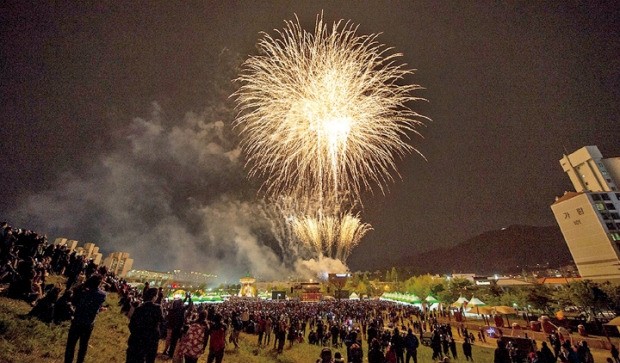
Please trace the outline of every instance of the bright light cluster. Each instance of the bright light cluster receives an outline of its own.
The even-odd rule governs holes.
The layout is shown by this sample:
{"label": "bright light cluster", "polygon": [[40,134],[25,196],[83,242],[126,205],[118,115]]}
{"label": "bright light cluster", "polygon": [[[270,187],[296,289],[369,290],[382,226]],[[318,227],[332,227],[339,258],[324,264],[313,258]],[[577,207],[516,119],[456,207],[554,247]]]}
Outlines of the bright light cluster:
{"label": "bright light cluster", "polygon": [[383,192],[387,183],[396,174],[395,159],[417,149],[407,143],[411,134],[417,134],[416,128],[425,118],[407,107],[410,101],[418,99],[410,94],[420,86],[407,84],[404,78],[413,72],[397,61],[401,55],[377,41],[377,34],[357,35],[358,27],[350,22],[338,21],[329,26],[318,16],[313,34],[304,30],[298,21],[287,21],[283,30],[276,30],[277,37],[264,33],[258,44],[259,54],[246,60],[238,80],[241,85],[235,95],[239,111],[236,126],[240,132],[243,150],[247,158],[250,176],[264,178],[262,190],[269,199],[277,201],[280,197],[293,198],[301,208],[287,214],[293,235],[318,255],[346,260],[351,250],[371,228],[350,211],[359,204],[362,191],[377,188]]}
{"label": "bright light cluster", "polygon": [[298,22],[288,21],[275,38],[265,33],[258,44],[259,55],[251,57],[245,62],[239,80],[242,84],[235,95],[240,113],[236,121],[242,137],[242,146],[247,156],[251,175],[264,177],[264,190],[268,195],[275,196],[283,194],[314,198],[319,195],[330,198],[343,194],[358,202],[362,189],[371,189],[376,185],[382,192],[395,171],[395,158],[416,149],[406,143],[409,134],[416,133],[415,126],[420,125],[424,118],[409,108],[406,103],[417,98],[410,93],[420,86],[403,84],[403,78],[412,72],[396,61],[402,55],[377,42],[377,35],[357,35],[357,27],[349,22],[336,22],[330,27],[319,17],[313,34],[303,30]]}

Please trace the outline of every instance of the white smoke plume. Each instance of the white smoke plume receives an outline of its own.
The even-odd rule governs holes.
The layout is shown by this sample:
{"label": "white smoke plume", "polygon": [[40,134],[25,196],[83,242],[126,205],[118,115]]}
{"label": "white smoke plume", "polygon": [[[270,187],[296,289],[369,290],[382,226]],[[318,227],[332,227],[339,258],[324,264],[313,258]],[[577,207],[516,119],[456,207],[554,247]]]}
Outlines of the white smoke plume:
{"label": "white smoke plume", "polygon": [[325,280],[327,279],[329,273],[344,273],[348,271],[348,267],[339,260],[326,257],[320,257],[322,258],[305,260],[300,259],[295,262],[295,271],[300,275],[307,278],[317,278]]}
{"label": "white smoke plume", "polygon": [[201,114],[189,113],[180,121],[166,120],[160,106],[154,102],[152,113],[149,118],[135,118],[127,127],[125,136],[111,152],[96,159],[85,173],[63,175],[55,188],[29,197],[20,214],[38,229],[49,233],[51,237],[65,237],[98,244],[105,251],[127,251],[134,258],[136,267],[159,270],[180,269],[218,274],[222,279],[235,281],[237,277],[248,272],[265,279],[274,279],[293,273],[282,264],[281,251],[275,251],[260,240],[270,236],[257,236],[265,224],[254,200],[256,193],[245,176],[239,152],[228,124],[221,120],[211,120],[208,112]]}

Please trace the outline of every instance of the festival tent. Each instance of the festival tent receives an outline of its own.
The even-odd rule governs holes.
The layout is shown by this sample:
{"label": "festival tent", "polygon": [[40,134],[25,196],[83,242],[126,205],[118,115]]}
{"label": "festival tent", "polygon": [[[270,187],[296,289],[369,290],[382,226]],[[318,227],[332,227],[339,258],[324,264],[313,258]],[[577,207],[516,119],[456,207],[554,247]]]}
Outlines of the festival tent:
{"label": "festival tent", "polygon": [[491,306],[482,306],[480,307],[476,307],[476,308],[480,313],[481,314],[485,314],[490,315],[494,313],[495,312],[495,308]]}
{"label": "festival tent", "polygon": [[480,300],[476,298],[472,295],[472,298],[467,305],[470,312],[474,307],[475,307],[477,315],[481,315],[479,308],[485,306],[486,306],[486,304]]}
{"label": "festival tent", "polygon": [[613,319],[607,323],[603,324],[605,325],[612,326],[616,326],[619,332],[620,332],[620,316]]}
{"label": "festival tent", "polygon": [[421,303],[421,299],[414,294],[410,294],[396,293],[387,292],[383,294],[382,295],[380,299],[385,300],[402,303],[409,304],[417,304]]}
{"label": "festival tent", "polygon": [[430,304],[439,303],[440,301],[431,295],[428,295],[425,299],[426,302]]}
{"label": "festival tent", "polygon": [[414,294],[406,294],[405,297],[405,302],[412,304],[417,304],[421,303],[422,300],[417,296]]}
{"label": "festival tent", "polygon": [[508,306],[496,306],[494,309],[497,314],[501,314],[505,316],[506,317],[507,325],[510,326],[510,322],[507,316],[504,315],[515,314],[517,314],[518,313],[516,309],[512,307]]}
{"label": "festival tent", "polygon": [[464,297],[460,296],[452,305],[453,307],[457,307],[459,308],[463,307],[463,306],[468,304],[468,300]]}
{"label": "festival tent", "polygon": [[605,325],[614,326],[620,326],[620,316],[611,320],[607,323],[603,324]]}
{"label": "festival tent", "polygon": [[193,299],[194,302],[203,303],[220,303],[224,301],[224,299],[219,295],[203,295],[205,296],[198,297]]}
{"label": "festival tent", "polygon": [[494,308],[497,313],[506,315],[509,314],[516,314],[518,313],[516,309],[512,307],[508,306],[495,306]]}
{"label": "festival tent", "polygon": [[359,295],[354,292],[350,294],[349,299],[352,300],[359,300]]}
{"label": "festival tent", "polygon": [[472,299],[468,302],[468,306],[475,307],[486,306],[487,304],[478,299],[473,296],[472,295]]}

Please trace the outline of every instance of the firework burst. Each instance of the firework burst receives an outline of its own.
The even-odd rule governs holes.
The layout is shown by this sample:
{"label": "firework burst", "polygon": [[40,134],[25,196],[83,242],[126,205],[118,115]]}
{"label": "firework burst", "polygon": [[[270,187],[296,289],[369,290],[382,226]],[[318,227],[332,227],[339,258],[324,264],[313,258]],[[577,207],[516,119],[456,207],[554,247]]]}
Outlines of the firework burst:
{"label": "firework burst", "polygon": [[235,95],[239,111],[235,124],[241,135],[241,145],[247,157],[250,176],[264,178],[262,191],[273,206],[277,216],[272,226],[281,248],[295,246],[293,255],[308,254],[312,257],[328,257],[344,261],[366,233],[372,229],[370,225],[362,222],[353,209],[360,204],[361,191],[377,188],[383,193],[386,185],[397,173],[395,159],[417,149],[407,143],[410,134],[417,134],[416,127],[422,125],[425,118],[408,107],[409,102],[418,99],[410,94],[420,86],[405,84],[404,78],[413,72],[397,60],[402,56],[377,41],[378,34],[357,35],[357,26],[349,22],[338,21],[328,26],[319,15],[313,34],[303,30],[298,20],[285,22],[286,26],[273,37],[265,33],[258,44],[259,55],[251,57],[243,64],[239,81],[241,85]]}
{"label": "firework burst", "polygon": [[372,190],[376,186],[383,192],[386,184],[396,174],[395,159],[416,149],[405,142],[425,118],[409,108],[407,102],[418,99],[410,94],[418,85],[402,85],[404,77],[413,72],[397,62],[401,55],[377,41],[377,34],[357,35],[357,26],[349,22],[337,21],[330,27],[318,16],[313,34],[303,30],[298,21],[287,21],[284,29],[277,31],[276,38],[265,33],[258,44],[259,55],[251,57],[244,63],[239,79],[241,85],[235,95],[240,113],[235,124],[241,130],[242,147],[247,156],[250,175],[264,178],[263,191],[270,196],[285,194],[302,198],[323,199],[339,202],[343,196],[357,204],[362,190]]}
{"label": "firework burst", "polygon": [[303,243],[314,251],[317,257],[321,257],[325,256],[345,262],[349,256],[351,251],[371,228],[369,224],[361,222],[358,216],[346,213],[340,216],[325,216],[321,214],[314,216],[304,216],[295,218],[291,220],[292,229],[296,237]]}
{"label": "firework burst", "polygon": [[352,250],[372,228],[369,223],[363,223],[360,218],[351,211],[340,211],[340,206],[329,203],[324,206],[319,205],[312,201],[307,201],[300,202],[289,197],[281,197],[276,200],[272,200],[265,209],[267,218],[271,221],[272,232],[278,243],[281,250],[286,253],[284,259],[286,263],[290,264],[297,258],[319,258],[326,257],[346,262]]}

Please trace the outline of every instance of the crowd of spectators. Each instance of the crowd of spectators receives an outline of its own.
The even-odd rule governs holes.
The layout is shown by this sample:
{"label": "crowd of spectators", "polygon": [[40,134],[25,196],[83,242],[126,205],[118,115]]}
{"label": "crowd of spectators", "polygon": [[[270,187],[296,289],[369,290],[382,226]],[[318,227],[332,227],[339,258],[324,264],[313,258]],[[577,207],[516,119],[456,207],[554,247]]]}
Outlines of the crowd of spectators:
{"label": "crowd of spectators", "polygon": [[[157,355],[191,363],[196,362],[208,350],[207,363],[222,362],[226,346],[231,344],[238,349],[240,332],[256,335],[256,349],[272,349],[277,354],[282,353],[287,343],[289,348],[297,344],[312,344],[322,347],[318,362],[333,363],[346,362],[358,363],[366,360],[370,363],[418,362],[417,351],[421,343],[432,348],[432,360],[443,362],[458,358],[457,346],[452,327],[445,322],[443,311],[425,312],[416,307],[377,300],[347,300],[306,303],[294,300],[280,301],[263,301],[254,299],[234,298],[219,304],[195,304],[189,292],[182,298],[166,299],[164,289],[150,287],[148,283],[139,288],[121,279],[63,245],[48,244],[46,236],[29,230],[14,228],[4,221],[0,226],[0,286],[5,286],[3,294],[11,298],[24,300],[32,305],[31,315],[47,323],[71,322],[66,352],[66,361],[72,361],[75,347],[79,340],[78,362],[83,361],[96,315],[105,301],[105,294],[99,288],[119,293],[120,311],[128,317],[130,333],[126,355],[128,362],[154,362]],[[557,336],[551,335],[548,342],[543,342],[540,350],[532,349],[528,357],[528,361],[542,363],[555,361],[589,363],[592,356],[586,343],[573,345],[568,341],[561,342]],[[475,335],[460,324],[456,328],[465,360],[473,362],[472,345],[476,340]],[[515,362],[516,348],[499,340],[493,362]],[[65,287],[46,283],[46,277],[53,274],[65,276]],[[486,342],[485,334],[481,329],[477,336],[479,341]],[[157,352],[161,340],[165,341],[163,352]],[[611,355],[618,362],[617,348]]]}
{"label": "crowd of spectators", "polygon": [[[153,337],[165,340],[165,349],[159,354],[190,363],[196,361],[209,348],[208,362],[221,362],[225,348],[229,343],[237,350],[239,343],[239,332],[256,335],[256,348],[261,349],[271,349],[277,354],[281,353],[287,344],[291,347],[296,344],[313,344],[323,347],[322,359],[327,362],[363,362],[366,355],[370,363],[417,361],[417,350],[425,333],[431,333],[434,341],[436,335],[438,342],[450,341],[448,351],[440,349],[437,358],[443,358],[450,354],[456,359],[456,345],[452,337],[452,330],[448,324],[439,324],[435,317],[424,313],[418,308],[377,300],[351,301],[325,301],[310,303],[291,300],[287,301],[263,301],[240,298],[233,298],[219,304],[194,304],[190,295],[168,301],[163,298],[162,290],[146,286],[142,291],[125,284],[119,291],[121,311],[129,317],[131,334],[128,354],[152,357],[156,356],[157,343]],[[147,350],[145,344],[131,344],[132,341],[148,341],[153,342]],[[162,313],[141,313],[148,309]],[[463,355],[471,359],[471,350]]]}
{"label": "crowd of spectators", "polygon": [[[95,274],[101,275],[104,280],[106,290],[116,291],[125,282],[108,273],[105,267],[96,265],[92,259],[88,260],[83,256],[69,250],[66,245],[49,244],[46,236],[30,230],[13,227],[6,222],[0,222],[0,283],[2,294],[10,298],[23,300],[34,306],[29,314],[49,323],[59,323],[72,320],[75,308],[75,293],[82,283]],[[65,276],[66,283],[62,286],[55,284],[48,284],[46,280],[51,275]]]}

